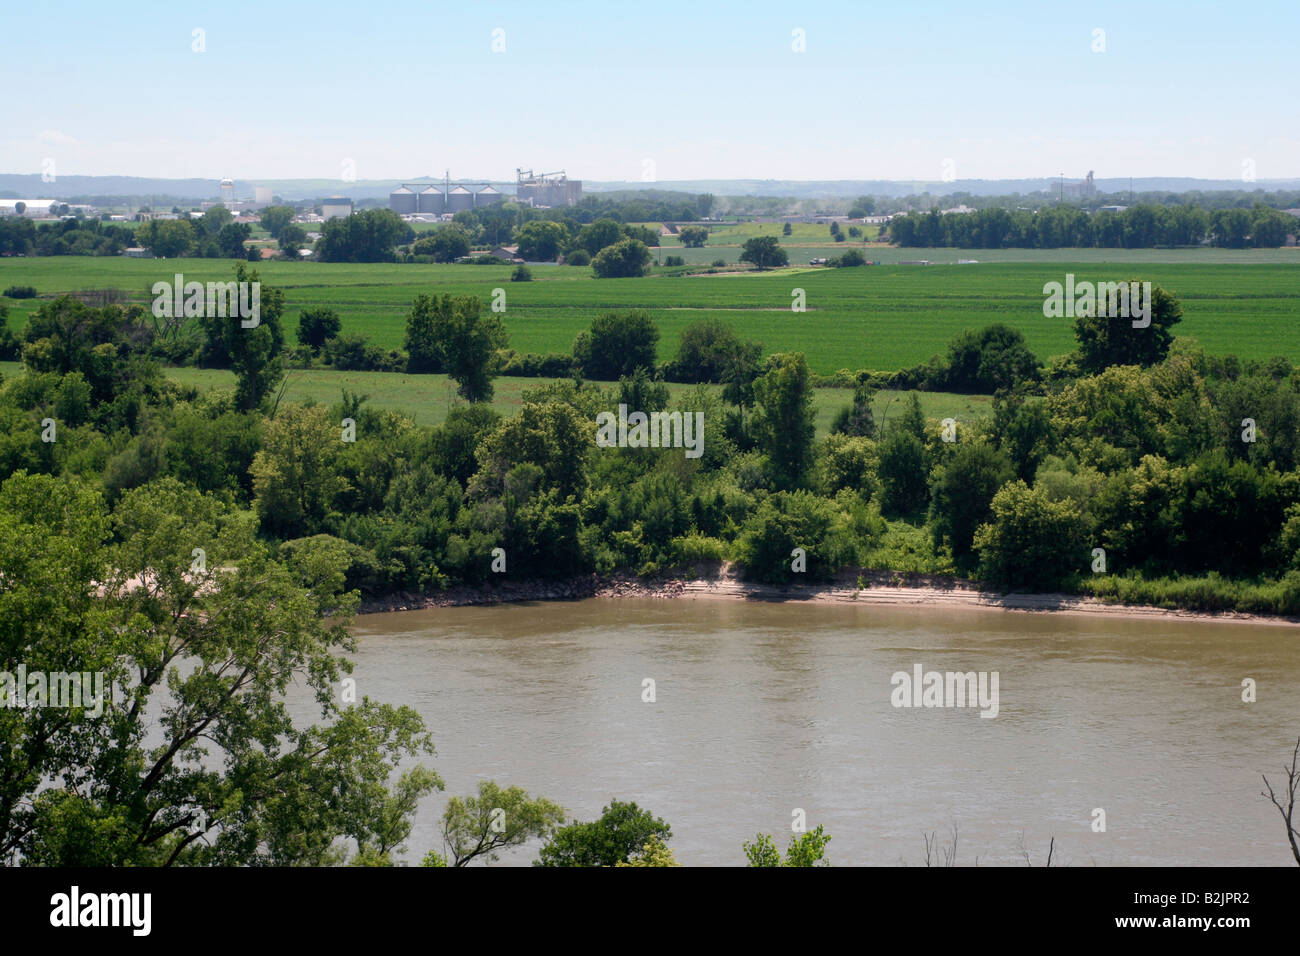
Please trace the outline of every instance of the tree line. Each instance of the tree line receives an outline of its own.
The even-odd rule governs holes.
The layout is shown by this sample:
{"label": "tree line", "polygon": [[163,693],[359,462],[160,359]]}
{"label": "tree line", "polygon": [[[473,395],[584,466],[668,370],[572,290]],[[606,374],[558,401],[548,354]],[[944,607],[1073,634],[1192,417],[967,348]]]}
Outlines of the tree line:
{"label": "tree line", "polygon": [[1091,214],[1072,206],[1048,206],[1037,210],[992,208],[966,213],[914,212],[889,220],[888,237],[901,247],[1008,248],[1144,248],[1193,246],[1207,243],[1226,248],[1277,248],[1300,230],[1300,218],[1257,203],[1251,210],[1238,208],[1209,210],[1186,205],[1172,206],[1140,204],[1116,212],[1102,210]]}

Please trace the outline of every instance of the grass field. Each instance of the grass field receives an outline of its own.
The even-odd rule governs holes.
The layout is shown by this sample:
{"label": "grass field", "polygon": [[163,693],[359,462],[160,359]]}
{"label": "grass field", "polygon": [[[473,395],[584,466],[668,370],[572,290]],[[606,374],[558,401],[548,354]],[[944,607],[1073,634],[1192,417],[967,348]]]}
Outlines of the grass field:
{"label": "grass field", "polygon": [[[1073,349],[1072,321],[1042,316],[1043,285],[1073,272],[1078,280],[1148,279],[1179,297],[1185,316],[1176,333],[1195,339],[1212,354],[1234,353],[1245,359],[1282,355],[1300,361],[1300,251],[1284,249],[1232,253],[1228,250],[1150,250],[1145,253],[1104,250],[1056,250],[1054,260],[995,262],[987,251],[971,251],[978,265],[882,266],[840,270],[804,266],[764,273],[595,280],[588,268],[538,266],[532,283],[509,283],[511,267],[443,265],[264,263],[259,267],[263,281],[286,289],[290,335],[302,308],[325,305],[341,313],[344,331],[361,331],[382,348],[400,348],[411,299],[420,292],[476,295],[489,302],[494,288],[506,289],[505,321],[512,347],[524,352],[568,352],[576,335],[601,311],[648,308],[660,329],[660,360],[673,356],[683,328],[702,318],[720,318],[732,324],[741,335],[762,342],[767,352],[804,350],[813,369],[825,375],[844,368],[894,369],[919,363],[940,352],[958,332],[1000,321],[1019,328],[1041,359]],[[34,285],[42,296],[78,289],[119,287],[147,303],[149,285],[181,271],[189,281],[228,280],[234,267],[228,260],[136,260],[121,257],[0,258],[0,290],[12,284]],[[951,264],[962,251],[877,249],[870,256],[883,260],[885,252]],[[11,325],[19,330],[40,300],[9,300]],[[808,312],[789,311],[794,288],[805,289]]]}
{"label": "grass field", "polygon": [[[441,424],[453,404],[461,403],[454,395],[455,388],[445,375],[421,375],[369,372],[338,372],[327,369],[292,370],[287,373],[286,401],[313,400],[322,404],[338,403],[343,389],[368,396],[370,406],[401,411],[420,424]],[[950,417],[966,423],[992,414],[990,397],[933,392],[918,392],[922,409],[928,418],[939,419]],[[178,383],[205,391],[213,388],[234,389],[234,373],[219,369],[167,368],[165,373]],[[522,391],[552,380],[533,378],[501,377],[495,380],[493,407],[504,415],[513,415],[520,406]],[[846,389],[819,388],[813,393],[818,437],[827,435],[835,413],[850,402],[852,393]],[[876,421],[898,416],[907,392],[878,392],[874,406]],[[21,373],[20,362],[0,362],[0,372],[6,379]],[[693,386],[669,384],[674,400]]]}

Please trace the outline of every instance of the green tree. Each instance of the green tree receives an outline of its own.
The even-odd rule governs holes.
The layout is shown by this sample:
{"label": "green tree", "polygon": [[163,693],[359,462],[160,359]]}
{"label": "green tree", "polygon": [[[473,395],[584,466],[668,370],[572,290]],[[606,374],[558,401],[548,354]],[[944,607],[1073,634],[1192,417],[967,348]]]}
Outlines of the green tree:
{"label": "green tree", "polygon": [[279,230],[278,243],[280,248],[287,258],[294,260],[298,259],[299,250],[307,246],[307,233],[301,226],[291,223],[287,223]]}
{"label": "green tree", "polygon": [[523,789],[516,786],[503,788],[490,779],[479,782],[476,796],[451,798],[446,806],[441,823],[446,858],[453,867],[465,866],[481,857],[485,862],[497,860],[500,851],[521,846],[531,839],[547,839],[565,819],[564,808],[546,799],[530,797]]}
{"label": "green tree", "polygon": [[[1158,285],[1152,285],[1151,314],[1149,327],[1133,328],[1132,318],[1103,315],[1107,310],[1099,303],[1094,315],[1079,316],[1074,321],[1075,337],[1079,344],[1079,365],[1087,373],[1097,373],[1111,366],[1124,365],[1152,366],[1165,358],[1173,341],[1171,328],[1181,320],[1182,310],[1178,300]],[[1137,310],[1130,304],[1130,314]]]}
{"label": "green tree", "polygon": [[624,236],[622,226],[616,220],[608,218],[600,218],[582,228],[578,234],[576,240],[579,245],[595,258],[604,249],[620,241]]}
{"label": "green tree", "polygon": [[533,220],[520,227],[515,235],[518,255],[525,260],[539,262],[557,260],[563,246],[569,240],[569,232],[562,223],[544,220]]}
{"label": "green tree", "polygon": [[286,404],[263,426],[263,445],[254,457],[251,467],[255,497],[254,505],[264,530],[283,539],[299,538],[324,530],[337,498],[347,489],[347,481],[340,473],[339,463],[343,447],[340,421],[333,420],[327,407]]}
{"label": "green tree", "polygon": [[409,241],[413,234],[411,227],[400,219],[399,215],[388,209],[370,209],[347,216],[332,219],[324,223],[321,236],[316,249],[316,257],[322,262],[384,262],[393,260],[395,246],[401,243]]}
{"label": "green tree", "polygon": [[929,521],[936,548],[947,542],[955,559],[961,561],[970,554],[976,529],[991,518],[991,501],[998,489],[1015,477],[1010,459],[1002,452],[983,442],[959,444],[953,454],[946,462],[936,468],[929,517]]}
{"label": "green tree", "polygon": [[[99,707],[0,709],[0,734],[7,755],[0,779],[0,858],[43,866],[322,865],[341,860],[347,840],[372,848],[395,835],[389,779],[399,760],[433,751],[427,732],[415,711],[366,701],[344,708],[338,702],[338,684],[351,666],[345,654],[355,646],[346,628],[357,596],[342,591],[343,572],[335,555],[320,552],[283,564],[259,541],[249,517],[170,478],[126,493],[110,515],[97,494],[77,481],[18,473],[0,486],[0,562],[6,582],[0,593],[0,666],[11,671],[18,660],[35,671],[100,673],[120,690]],[[285,696],[295,681],[314,695],[324,722],[305,727],[292,719]],[[206,566],[194,568],[195,548],[206,552]]]}
{"label": "green tree", "polygon": [[623,239],[601,250],[592,260],[592,269],[597,278],[635,277],[646,274],[652,259],[651,254],[645,244],[634,239]]}
{"label": "green tree", "polygon": [[670,826],[663,820],[656,818],[648,811],[640,809],[635,802],[613,801],[603,809],[600,819],[593,822],[572,824],[558,829],[542,848],[535,866],[554,867],[579,867],[614,866],[620,863],[627,863],[653,839],[666,843],[672,835]]}
{"label": "green tree", "polygon": [[830,433],[871,438],[875,436],[873,405],[877,389],[863,376],[855,385],[851,404],[839,410],[832,424]]}
{"label": "green tree", "polygon": [[210,340],[216,334],[222,338],[229,355],[229,363],[236,376],[235,402],[238,408],[245,411],[258,408],[284,377],[282,354],[284,339],[281,318],[284,307],[284,291],[261,284],[259,273],[241,262],[235,264],[237,282],[259,283],[260,301],[258,325],[245,329],[239,316],[206,317],[201,321]]}
{"label": "green tree", "polygon": [[499,371],[499,350],[507,346],[508,336],[498,314],[491,312],[483,313],[478,297],[455,297],[444,295],[435,300],[433,338],[439,361],[457,386],[457,394],[471,402],[485,402],[491,399],[494,391],[492,381]]}
{"label": "green tree", "polygon": [[810,867],[831,865],[825,858],[825,849],[832,837],[824,833],[823,826],[819,825],[815,830],[792,837],[784,861],[771,835],[759,833],[753,843],[745,842],[743,846],[749,867]]}
{"label": "green tree", "polygon": [[500,369],[498,351],[507,345],[507,335],[499,316],[494,313],[483,314],[478,297],[430,296],[421,294],[416,297],[408,318],[405,345],[408,355],[408,372],[433,372],[445,370],[458,385],[458,395],[473,402],[490,400],[493,393],[492,380]]}
{"label": "green tree", "polygon": [[966,330],[953,339],[948,348],[945,378],[945,385],[949,391],[991,394],[999,389],[1016,387],[1021,384],[1037,380],[1039,376],[1037,359],[1027,347],[1022,332],[1002,323],[996,323],[978,331]]}
{"label": "green tree", "polygon": [[928,496],[927,471],[924,445],[913,432],[904,428],[894,427],[887,430],[884,440],[879,445],[878,475],[881,486],[881,510],[887,513],[899,516],[913,515],[925,507]]}
{"label": "green tree", "polygon": [[704,319],[688,325],[681,333],[677,355],[666,371],[668,380],[691,383],[724,383],[742,353],[761,353],[761,345],[742,342],[732,326],[718,319]]}
{"label": "green tree", "polygon": [[282,229],[291,222],[295,214],[294,208],[286,206],[267,206],[260,212],[260,225],[274,238],[279,240]]}
{"label": "green tree", "polygon": [[230,223],[223,227],[216,236],[216,242],[223,256],[227,258],[245,258],[245,242],[251,235],[251,226],[245,223]]}
{"label": "green tree", "polygon": [[614,863],[615,867],[678,867],[682,864],[677,862],[672,850],[657,836],[652,836],[643,846],[639,855],[631,857],[627,862],[621,861]]}
{"label": "green tree", "polygon": [[702,247],[707,243],[709,232],[707,228],[702,226],[684,226],[679,229],[678,237],[683,247],[698,248]]}
{"label": "green tree", "polygon": [[426,294],[418,294],[414,300],[406,321],[404,348],[408,356],[407,371],[414,373],[435,373],[443,371],[442,361],[435,329],[437,306],[435,298]]}
{"label": "green tree", "polygon": [[[836,509],[832,503],[805,490],[793,492],[777,492],[767,497],[746,521],[736,541],[735,551],[739,562],[744,565],[748,576],[772,583],[788,582],[796,573],[811,579],[827,579],[838,567],[851,559],[851,555],[836,539]],[[793,552],[796,547],[805,551],[806,571],[797,573],[792,567]]]}
{"label": "green tree", "polygon": [[223,205],[215,205],[206,210],[199,221],[202,231],[209,237],[216,237],[224,227],[232,223],[234,218],[233,214]]}
{"label": "green tree", "polygon": [[739,258],[742,262],[751,263],[759,269],[764,269],[788,265],[788,253],[780,246],[776,236],[758,236],[746,240]]}
{"label": "green tree", "polygon": [[580,333],[575,339],[573,353],[585,376],[598,381],[614,381],[631,374],[640,368],[653,368],[656,362],[659,333],[649,313],[643,310],[633,310],[627,313],[604,312],[593,320],[590,331]]}
{"label": "green tree", "polygon": [[875,210],[875,199],[869,197],[861,197],[854,202],[848,211],[847,215],[851,219],[861,219],[873,215]]}
{"label": "green tree", "polygon": [[337,313],[328,308],[319,307],[303,310],[299,317],[296,336],[300,344],[310,347],[315,354],[323,348],[327,341],[336,337],[341,329],[341,321]]}
{"label": "green tree", "polygon": [[993,496],[991,521],[978,527],[973,540],[973,549],[979,554],[979,573],[981,578],[1003,587],[1046,591],[1060,586],[1084,567],[1088,555],[1084,522],[1075,503],[1070,498],[1053,502],[1044,491],[1018,480],[1006,484]]}
{"label": "green tree", "polygon": [[183,256],[193,248],[196,238],[194,231],[189,221],[181,219],[175,220],[152,220],[146,223],[137,230],[137,240],[154,255],[160,258],[172,258]]}
{"label": "green tree", "polygon": [[812,462],[812,451],[815,434],[815,415],[811,377],[804,353],[777,353],[769,357],[764,374],[754,381],[754,398],[757,410],[754,420],[754,429],[760,449],[767,455],[776,488],[792,489],[803,485]]}
{"label": "green tree", "polygon": [[420,239],[411,247],[414,253],[422,255],[431,255],[436,262],[449,263],[468,255],[470,251],[470,239],[465,230],[459,225],[453,223],[440,227],[433,234]]}
{"label": "green tree", "polygon": [[581,495],[587,486],[586,463],[588,454],[594,445],[595,427],[593,418],[564,402],[534,402],[526,397],[517,415],[500,423],[480,441],[475,452],[480,467],[469,484],[469,494],[474,497],[502,498],[507,492],[507,479],[519,464],[528,463],[540,469],[540,488],[556,490],[561,499]]}

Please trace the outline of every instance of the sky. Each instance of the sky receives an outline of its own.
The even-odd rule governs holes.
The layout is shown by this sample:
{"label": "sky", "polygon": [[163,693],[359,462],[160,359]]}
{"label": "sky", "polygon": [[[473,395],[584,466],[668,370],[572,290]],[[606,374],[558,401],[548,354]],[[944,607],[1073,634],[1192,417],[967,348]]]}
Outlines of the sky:
{"label": "sky", "polygon": [[1300,0],[1233,2],[996,2],[733,2],[658,0],[483,2],[132,2],[45,0],[0,8],[0,36],[8,37],[0,64],[0,172],[173,177],[404,179],[450,171],[453,178],[513,179],[516,167],[567,171],[572,178],[641,182],[692,179],[992,179],[1095,175],[1274,179],[1300,176],[1300,95],[1296,95]]}

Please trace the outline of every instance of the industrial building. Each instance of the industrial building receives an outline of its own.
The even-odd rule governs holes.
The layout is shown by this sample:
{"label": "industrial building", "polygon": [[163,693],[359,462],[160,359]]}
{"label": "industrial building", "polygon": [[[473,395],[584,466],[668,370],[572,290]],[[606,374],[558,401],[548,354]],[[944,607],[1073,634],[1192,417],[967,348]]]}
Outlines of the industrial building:
{"label": "industrial building", "polygon": [[335,196],[321,200],[322,218],[326,220],[337,218],[345,218],[351,215],[353,210],[353,201],[349,198]]}
{"label": "industrial building", "polygon": [[569,180],[564,170],[551,173],[534,174],[533,170],[517,169],[516,199],[523,204],[544,207],[569,206],[575,205],[582,199],[582,180]]}
{"label": "industrial building", "polygon": [[1076,182],[1061,182],[1061,199],[1070,198],[1082,198],[1096,196],[1096,187],[1093,171],[1090,170],[1084,180]]}

